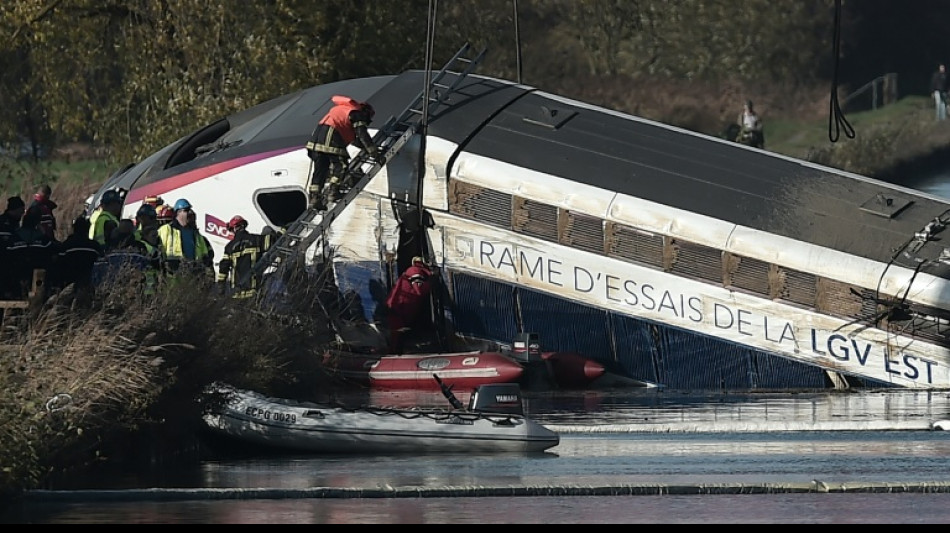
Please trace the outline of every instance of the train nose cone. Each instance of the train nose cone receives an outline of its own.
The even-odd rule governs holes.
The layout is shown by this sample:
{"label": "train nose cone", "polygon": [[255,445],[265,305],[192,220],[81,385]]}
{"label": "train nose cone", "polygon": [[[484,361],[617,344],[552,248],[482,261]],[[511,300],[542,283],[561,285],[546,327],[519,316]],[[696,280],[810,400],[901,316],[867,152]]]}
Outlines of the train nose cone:
{"label": "train nose cone", "polygon": [[554,377],[560,387],[584,387],[607,372],[603,365],[576,352],[543,352],[542,359],[547,360],[551,365]]}
{"label": "train nose cone", "polygon": [[606,372],[606,368],[601,364],[595,361],[588,359],[583,366],[583,375],[588,381],[592,381],[602,376]]}

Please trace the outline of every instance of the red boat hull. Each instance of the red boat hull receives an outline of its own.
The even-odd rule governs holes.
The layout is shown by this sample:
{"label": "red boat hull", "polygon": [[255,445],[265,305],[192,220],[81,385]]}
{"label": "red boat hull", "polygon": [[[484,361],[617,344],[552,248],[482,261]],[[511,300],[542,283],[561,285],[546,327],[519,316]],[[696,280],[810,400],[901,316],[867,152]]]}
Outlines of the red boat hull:
{"label": "red boat hull", "polygon": [[475,351],[469,352],[434,354],[413,354],[380,356],[351,354],[340,352],[328,353],[324,364],[345,378],[361,382],[378,389],[396,389],[441,390],[433,375],[438,375],[443,382],[454,390],[472,390],[480,385],[495,383],[514,383],[521,379],[524,369],[519,363],[500,353]]}

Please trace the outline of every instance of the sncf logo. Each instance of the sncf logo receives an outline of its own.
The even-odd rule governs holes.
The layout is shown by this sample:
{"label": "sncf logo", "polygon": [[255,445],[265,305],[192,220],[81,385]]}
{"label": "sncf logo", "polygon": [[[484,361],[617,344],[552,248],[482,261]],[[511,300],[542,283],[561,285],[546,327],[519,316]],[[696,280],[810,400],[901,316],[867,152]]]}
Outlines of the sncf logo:
{"label": "sncf logo", "polygon": [[205,214],[205,232],[231,241],[235,235],[227,229],[227,222],[219,219],[209,214]]}

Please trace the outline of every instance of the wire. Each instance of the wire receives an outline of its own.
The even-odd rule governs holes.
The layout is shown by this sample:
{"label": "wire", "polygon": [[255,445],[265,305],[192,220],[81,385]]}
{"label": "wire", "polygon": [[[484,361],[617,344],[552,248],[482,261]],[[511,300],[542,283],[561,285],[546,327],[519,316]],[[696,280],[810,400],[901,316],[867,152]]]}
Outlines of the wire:
{"label": "wire", "polygon": [[829,125],[829,140],[833,143],[838,142],[842,128],[845,134],[848,138],[855,138],[855,132],[853,128],[845,117],[838,100],[838,82],[840,51],[841,29],[841,22],[842,0],[835,0],[835,9],[833,33],[833,75],[830,98]]}

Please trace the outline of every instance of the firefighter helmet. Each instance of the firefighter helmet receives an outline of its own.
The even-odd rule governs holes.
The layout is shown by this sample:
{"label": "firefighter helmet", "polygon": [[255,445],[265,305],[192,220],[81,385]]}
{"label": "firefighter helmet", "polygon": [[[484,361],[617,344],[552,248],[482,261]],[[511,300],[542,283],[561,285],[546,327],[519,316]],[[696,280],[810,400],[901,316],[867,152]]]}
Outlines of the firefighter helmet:
{"label": "firefighter helmet", "polygon": [[159,196],[152,195],[154,196],[146,196],[143,201],[144,204],[150,205],[156,208],[163,204],[163,199]]}
{"label": "firefighter helmet", "polygon": [[169,205],[163,205],[158,208],[156,213],[158,221],[162,223],[166,223],[171,221],[174,217],[174,211]]}
{"label": "firefighter helmet", "polygon": [[227,228],[230,231],[237,231],[238,226],[246,227],[248,223],[243,217],[239,215],[234,215],[236,216],[232,217],[228,223]]}

